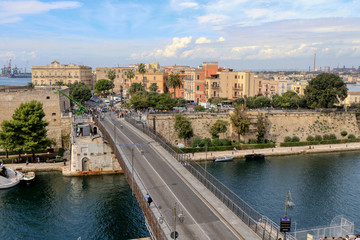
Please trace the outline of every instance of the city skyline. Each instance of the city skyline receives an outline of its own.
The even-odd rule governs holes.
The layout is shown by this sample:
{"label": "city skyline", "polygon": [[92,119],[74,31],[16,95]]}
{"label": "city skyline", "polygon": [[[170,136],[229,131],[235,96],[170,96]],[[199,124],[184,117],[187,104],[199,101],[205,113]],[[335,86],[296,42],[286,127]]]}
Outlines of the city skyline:
{"label": "city skyline", "polygon": [[313,68],[314,52],[317,56],[317,68],[328,66],[332,68],[337,66],[358,67],[360,54],[360,19],[357,13],[360,9],[359,1],[335,0],[330,2],[322,0],[314,1],[304,0],[294,1],[260,1],[236,0],[182,1],[178,0],[162,1],[43,1],[34,0],[20,1],[0,1],[0,60],[0,66],[4,65],[10,58],[20,67],[45,65],[54,60],[64,64],[73,63],[96,67],[126,66],[133,63],[147,62],[159,62],[162,66],[178,64],[183,65],[198,66],[204,61],[218,61],[220,66],[241,70],[308,70],[309,66]]}

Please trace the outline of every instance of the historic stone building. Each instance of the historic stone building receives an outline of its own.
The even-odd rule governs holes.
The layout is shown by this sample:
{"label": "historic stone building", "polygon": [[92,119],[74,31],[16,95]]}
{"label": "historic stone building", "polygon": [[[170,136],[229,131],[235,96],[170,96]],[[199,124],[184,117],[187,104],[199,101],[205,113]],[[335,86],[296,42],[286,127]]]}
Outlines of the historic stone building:
{"label": "historic stone building", "polygon": [[92,77],[92,68],[87,66],[71,64],[65,65],[61,65],[58,61],[53,61],[50,65],[44,66],[32,66],[32,83],[36,86],[50,86],[54,85],[59,82],[66,84],[78,82],[82,82],[86,84],[91,89],[93,88]]}
{"label": "historic stone building", "polygon": [[133,68],[127,67],[115,67],[111,68],[96,68],[96,81],[100,80],[101,79],[105,79],[109,80],[108,75],[110,71],[114,71],[116,76],[114,80],[114,92],[122,94],[123,97],[127,96],[128,92],[128,90],[131,84],[129,79],[128,79],[126,75],[128,71],[129,71]]}
{"label": "historic stone building", "polygon": [[[14,113],[15,109],[19,107],[21,103],[25,103],[34,100],[41,102],[43,105],[43,109],[45,113],[44,119],[50,124],[47,127],[48,133],[48,137],[56,141],[56,148],[62,147],[62,136],[68,135],[70,132],[70,118],[68,112],[70,108],[70,101],[65,97],[61,94],[55,93],[54,87],[37,87],[33,89],[13,89],[12,91],[4,92],[0,92],[0,123],[4,120],[11,120]],[[64,88],[62,91],[68,94],[68,88]]]}

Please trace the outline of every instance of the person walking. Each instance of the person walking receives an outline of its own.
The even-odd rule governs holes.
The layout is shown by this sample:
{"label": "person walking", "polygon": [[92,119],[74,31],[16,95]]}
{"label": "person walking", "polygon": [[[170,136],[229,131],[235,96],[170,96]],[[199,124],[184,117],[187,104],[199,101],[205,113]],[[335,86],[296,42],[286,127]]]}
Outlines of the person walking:
{"label": "person walking", "polygon": [[145,198],[149,205],[149,207],[152,202],[153,201],[150,195],[149,194],[148,192],[145,197]]}

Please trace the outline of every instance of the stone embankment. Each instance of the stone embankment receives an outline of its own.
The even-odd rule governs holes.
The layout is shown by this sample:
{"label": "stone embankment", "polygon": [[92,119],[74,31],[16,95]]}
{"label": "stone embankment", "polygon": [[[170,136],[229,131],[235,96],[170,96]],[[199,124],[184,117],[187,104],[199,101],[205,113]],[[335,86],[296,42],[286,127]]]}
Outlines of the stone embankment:
{"label": "stone embankment", "polygon": [[62,171],[64,166],[64,163],[62,162],[58,162],[60,163],[29,163],[27,166],[25,163],[7,164],[3,164],[6,166],[12,169],[17,170],[23,172],[35,172],[54,171]]}
{"label": "stone embankment", "polygon": [[246,150],[226,151],[206,152],[202,152],[191,154],[187,154],[192,160],[196,161],[211,160],[214,158],[225,156],[234,156],[237,158],[244,158],[246,154],[253,154],[251,153],[264,154],[266,158],[266,156],[277,156],[288,155],[305,154],[324,153],[346,151],[355,151],[360,150],[360,143],[345,143],[341,144],[336,144],[316,145],[308,146],[286,147],[281,147],[262,149]]}

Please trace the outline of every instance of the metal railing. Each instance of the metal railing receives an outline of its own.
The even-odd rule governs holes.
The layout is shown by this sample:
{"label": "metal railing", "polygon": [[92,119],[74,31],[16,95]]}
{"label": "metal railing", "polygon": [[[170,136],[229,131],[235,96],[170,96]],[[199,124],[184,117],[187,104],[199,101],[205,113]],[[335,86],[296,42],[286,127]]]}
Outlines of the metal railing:
{"label": "metal railing", "polygon": [[105,139],[109,142],[109,144],[114,151],[115,156],[118,160],[128,182],[131,187],[132,185],[132,190],[143,213],[152,232],[152,235],[157,239],[167,239],[155,215],[151,209],[146,201],[143,193],[142,192],[140,187],[135,180],[133,182],[132,174],[130,170],[125,163],[119,151],[112,138],[108,132],[104,127],[101,122],[98,118],[93,118],[95,123]]}
{"label": "metal railing", "polygon": [[[132,115],[125,116],[125,120],[155,140],[176,159],[184,165],[187,170],[191,173],[235,214],[249,227],[259,236],[264,240],[277,240],[280,238],[284,238],[283,233],[280,232],[280,227],[267,217],[258,212],[212,175],[207,172],[205,174],[205,169],[197,163],[189,160],[191,159],[179,149],[173,146],[162,136],[151,129],[143,122],[135,120]],[[296,240],[296,238],[290,234],[287,234],[287,240]]]}

